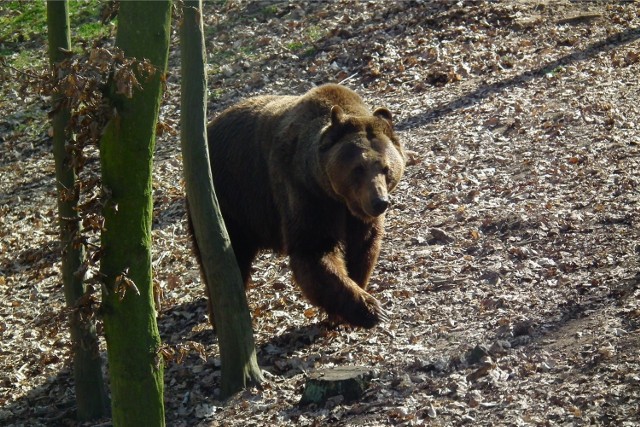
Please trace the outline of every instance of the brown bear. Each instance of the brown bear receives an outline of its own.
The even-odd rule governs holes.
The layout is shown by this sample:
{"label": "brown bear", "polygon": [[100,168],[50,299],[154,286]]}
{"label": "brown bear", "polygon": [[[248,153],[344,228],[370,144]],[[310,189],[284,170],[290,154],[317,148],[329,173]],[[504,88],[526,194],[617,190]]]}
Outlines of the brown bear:
{"label": "brown bear", "polygon": [[301,96],[262,96],[251,98],[229,108],[208,125],[208,139],[215,190],[245,286],[249,282],[252,262],[259,250],[269,249],[288,255],[294,279],[310,302],[322,308],[334,319],[369,328],[386,318],[386,313],[377,300],[365,290],[380,251],[385,212],[389,205],[389,193],[398,183],[404,171],[405,157],[403,147],[393,131],[392,115],[387,108],[377,108],[372,114],[356,93],[340,85],[328,84],[313,89]]}

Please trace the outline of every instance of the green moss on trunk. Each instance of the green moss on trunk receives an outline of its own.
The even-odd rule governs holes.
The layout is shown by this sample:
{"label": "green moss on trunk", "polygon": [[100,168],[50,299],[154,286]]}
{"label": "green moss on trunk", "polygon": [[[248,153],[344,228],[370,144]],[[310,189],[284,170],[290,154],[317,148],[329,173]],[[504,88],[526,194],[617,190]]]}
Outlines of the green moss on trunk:
{"label": "green moss on trunk", "polygon": [[[156,68],[155,74],[147,80],[139,79],[143,89],[135,91],[132,98],[114,97],[117,113],[105,130],[100,149],[105,198],[104,213],[106,230],[102,234],[103,255],[100,272],[104,275],[108,292],[103,296],[105,335],[107,340],[112,397],[112,413],[114,426],[164,426],[163,383],[163,365],[157,354],[160,343],[153,294],[151,260],[152,184],[152,169],[156,126],[161,97],[162,81],[166,70],[170,29],[171,2],[166,0],[150,2],[139,1],[121,2],[116,43],[129,58],[148,59]],[[124,272],[138,290],[139,296],[133,287],[129,287],[121,301],[115,290],[121,283],[116,281]]]}

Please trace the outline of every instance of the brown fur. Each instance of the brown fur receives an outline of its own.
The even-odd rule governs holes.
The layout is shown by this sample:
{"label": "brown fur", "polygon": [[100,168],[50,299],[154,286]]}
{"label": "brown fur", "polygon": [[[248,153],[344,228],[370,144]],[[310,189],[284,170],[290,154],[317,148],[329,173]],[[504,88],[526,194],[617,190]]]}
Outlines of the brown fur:
{"label": "brown fur", "polygon": [[245,285],[249,282],[251,264],[258,251],[266,248],[289,255],[294,279],[309,300],[333,316],[359,326],[372,327],[386,316],[378,301],[365,291],[380,250],[388,193],[396,186],[404,171],[404,150],[393,132],[391,113],[383,107],[371,113],[356,93],[340,85],[323,85],[300,96],[262,96],[249,99],[226,110],[208,126],[208,138],[215,189]]}

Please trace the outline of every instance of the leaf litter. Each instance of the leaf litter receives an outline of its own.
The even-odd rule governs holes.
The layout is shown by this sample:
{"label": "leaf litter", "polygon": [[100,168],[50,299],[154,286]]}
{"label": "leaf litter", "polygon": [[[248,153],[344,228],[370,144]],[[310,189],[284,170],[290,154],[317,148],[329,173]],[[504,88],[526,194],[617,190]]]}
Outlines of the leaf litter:
{"label": "leaf litter", "polygon": [[[211,116],[246,96],[265,93],[300,93],[319,83],[341,82],[361,93],[372,106],[385,105],[393,111],[398,132],[411,154],[406,174],[394,195],[381,257],[372,279],[371,290],[391,313],[391,321],[370,331],[326,326],[323,315],[300,297],[285,259],[265,252],[256,263],[249,295],[260,364],[269,380],[262,389],[250,388],[227,402],[219,402],[220,362],[216,337],[207,320],[205,299],[186,226],[180,153],[175,134],[166,131],[158,140],[154,176],[153,268],[162,297],[158,319],[166,355],[165,390],[167,424],[177,426],[260,425],[634,425],[640,422],[639,190],[640,6],[633,3],[538,1],[516,2],[232,2],[205,4]],[[9,71],[1,80],[0,169],[0,422],[5,425],[75,425],[69,342],[59,272],[53,162],[46,120],[47,100],[34,95],[18,101],[16,84]],[[332,399],[323,405],[298,405],[307,376],[313,369],[362,364],[374,370],[372,385],[359,402]],[[179,54],[174,34],[166,96],[160,118],[169,129],[179,122]]]}

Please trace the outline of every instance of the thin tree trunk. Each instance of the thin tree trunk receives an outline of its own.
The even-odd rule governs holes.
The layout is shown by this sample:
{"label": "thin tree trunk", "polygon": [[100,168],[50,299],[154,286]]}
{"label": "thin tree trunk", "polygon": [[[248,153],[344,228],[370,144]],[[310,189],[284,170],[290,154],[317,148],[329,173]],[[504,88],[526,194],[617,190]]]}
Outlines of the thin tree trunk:
{"label": "thin tree trunk", "polygon": [[202,27],[201,0],[186,0],[184,4],[181,31],[182,75],[181,124],[181,139],[187,195],[189,203],[189,211],[206,279],[209,298],[215,314],[215,322],[220,348],[222,371],[222,398],[227,397],[246,387],[248,383],[261,383],[263,378],[257,362],[251,319],[241,276],[220,211],[213,186],[207,143],[206,120],[206,81],[204,39]]}
{"label": "thin tree trunk", "polygon": [[[151,258],[152,190],[152,168],[156,126],[161,98],[162,86],[167,64],[170,30],[171,0],[150,2],[142,1],[125,1],[120,3],[116,43],[127,57],[149,60],[156,68],[155,74],[148,79],[138,77],[143,89],[135,90],[132,98],[113,95],[112,102],[117,111],[105,129],[100,148],[105,203],[103,210],[106,230],[102,233],[102,247],[101,272],[105,280],[107,292],[103,294],[103,317],[107,342],[112,400],[112,416],[114,426],[164,426],[163,381],[163,362],[158,353],[160,342],[153,296]],[[126,291],[123,297],[118,288]]]}
{"label": "thin tree trunk", "polygon": [[[62,276],[66,305],[71,310],[70,319],[70,331],[73,350],[73,364],[77,409],[77,418],[81,421],[93,420],[107,416],[109,412],[109,404],[102,375],[96,330],[92,320],[82,318],[76,304],[85,293],[84,276],[81,267],[85,256],[83,246],[78,242],[80,218],[77,211],[78,195],[75,172],[71,166],[70,155],[65,146],[70,138],[66,129],[70,116],[69,110],[61,107],[62,95],[56,95],[53,99],[53,107],[55,111],[52,122],[53,128],[53,149],[56,168],[57,200],[61,233],[62,255]],[[55,65],[65,58],[65,51],[70,51],[70,37],[68,7],[67,1],[49,1],[47,3],[47,16],[50,64],[55,73]]]}

